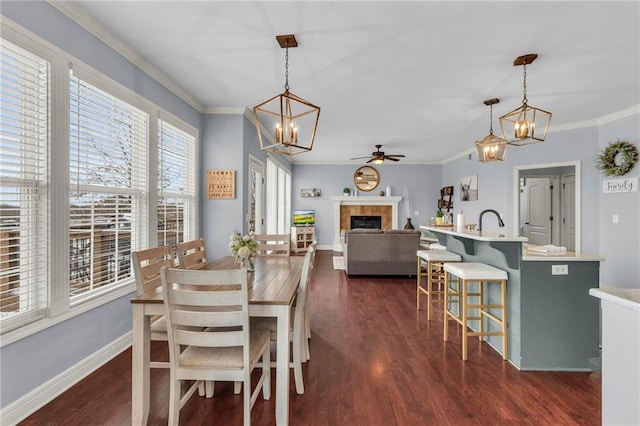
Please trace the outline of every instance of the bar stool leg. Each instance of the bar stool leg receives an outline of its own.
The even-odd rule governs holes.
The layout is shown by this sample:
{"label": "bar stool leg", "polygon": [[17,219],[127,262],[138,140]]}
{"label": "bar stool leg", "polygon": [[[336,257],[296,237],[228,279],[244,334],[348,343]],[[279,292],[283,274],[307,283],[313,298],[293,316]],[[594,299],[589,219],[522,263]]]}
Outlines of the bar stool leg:
{"label": "bar stool leg", "polygon": [[416,276],[417,280],[416,289],[416,297],[417,309],[419,312],[420,308],[420,296],[421,290],[420,292],[422,274],[421,276],[421,259],[418,255],[417,260],[417,272]]}
{"label": "bar stool leg", "polygon": [[503,360],[507,360],[507,312],[506,305],[507,307],[506,290],[506,281],[502,279],[501,283],[502,311],[502,330]]}
{"label": "bar stool leg", "polygon": [[429,322],[431,319],[431,307],[433,302],[432,297],[433,297],[432,290],[432,285],[433,285],[432,281],[433,273],[432,274],[433,265],[431,261],[427,261],[427,266],[427,318]]}
{"label": "bar stool leg", "polygon": [[443,309],[444,313],[444,319],[443,328],[444,332],[443,337],[444,335],[444,341],[448,341],[448,318],[450,290],[449,285],[449,275],[446,271],[444,272],[445,278],[444,276],[445,286],[445,297]]}
{"label": "bar stool leg", "polygon": [[478,281],[480,298],[479,302],[480,308],[478,309],[479,323],[479,331],[480,335],[478,337],[479,341],[482,342],[483,324],[483,316],[484,306],[483,308],[484,302],[484,281]]}
{"label": "bar stool leg", "polygon": [[468,314],[467,309],[467,305],[468,281],[464,279],[462,281],[462,300],[461,307],[459,304],[459,309],[462,309],[462,357],[463,361],[467,361],[467,340],[468,336],[467,323],[467,318]]}

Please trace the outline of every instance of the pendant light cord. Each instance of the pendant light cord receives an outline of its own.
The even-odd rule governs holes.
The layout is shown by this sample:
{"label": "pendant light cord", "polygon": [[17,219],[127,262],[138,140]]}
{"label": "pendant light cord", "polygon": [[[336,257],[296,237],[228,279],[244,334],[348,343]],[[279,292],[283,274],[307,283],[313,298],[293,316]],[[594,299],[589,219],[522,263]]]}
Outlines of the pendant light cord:
{"label": "pendant light cord", "polygon": [[525,62],[523,65],[523,105],[525,105],[528,103],[527,94],[526,78],[527,74],[526,71],[527,64]]}
{"label": "pendant light cord", "polygon": [[289,63],[288,46],[288,42],[287,45],[285,49],[286,53],[285,54],[285,84],[284,88],[286,93],[290,92],[289,91],[289,84],[288,79],[289,73],[288,69]]}

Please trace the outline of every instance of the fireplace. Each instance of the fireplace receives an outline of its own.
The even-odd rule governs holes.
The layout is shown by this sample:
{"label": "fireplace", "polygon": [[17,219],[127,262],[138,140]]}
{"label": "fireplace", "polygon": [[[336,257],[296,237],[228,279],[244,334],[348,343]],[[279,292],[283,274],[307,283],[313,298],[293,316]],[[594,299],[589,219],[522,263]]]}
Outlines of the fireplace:
{"label": "fireplace", "polygon": [[341,196],[333,196],[332,198],[334,205],[334,232],[333,251],[342,252],[341,233],[348,229],[353,228],[351,225],[351,216],[381,216],[381,224],[380,229],[398,229],[398,203],[402,200],[402,196],[353,196],[349,197]]}
{"label": "fireplace", "polygon": [[361,216],[351,215],[350,218],[350,229],[359,228],[378,229],[382,229],[382,216],[378,215],[359,215]]}

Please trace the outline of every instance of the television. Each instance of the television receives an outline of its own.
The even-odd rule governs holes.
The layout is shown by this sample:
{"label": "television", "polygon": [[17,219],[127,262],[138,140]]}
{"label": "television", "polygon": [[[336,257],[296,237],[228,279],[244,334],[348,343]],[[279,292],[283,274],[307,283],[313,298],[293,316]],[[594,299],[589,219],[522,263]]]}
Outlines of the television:
{"label": "television", "polygon": [[292,221],[293,226],[311,226],[315,225],[315,210],[293,210]]}

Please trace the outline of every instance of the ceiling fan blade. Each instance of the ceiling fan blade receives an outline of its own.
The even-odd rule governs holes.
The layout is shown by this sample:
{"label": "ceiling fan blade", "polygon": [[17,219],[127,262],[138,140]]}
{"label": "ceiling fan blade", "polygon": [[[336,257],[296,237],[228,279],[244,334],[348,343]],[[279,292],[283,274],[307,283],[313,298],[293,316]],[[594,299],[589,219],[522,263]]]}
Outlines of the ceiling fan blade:
{"label": "ceiling fan blade", "polygon": [[375,160],[375,158],[371,158],[370,160],[366,162],[366,164],[370,163]]}
{"label": "ceiling fan blade", "polygon": [[365,157],[361,157],[351,158],[351,160],[356,160],[363,159],[372,158],[369,156],[363,156]]}
{"label": "ceiling fan blade", "polygon": [[399,161],[399,159],[387,156],[384,158],[387,160],[393,161],[397,161],[395,162]]}
{"label": "ceiling fan blade", "polygon": [[386,155],[387,158],[394,157],[400,157],[404,158],[406,156],[401,154],[396,154],[394,155]]}

